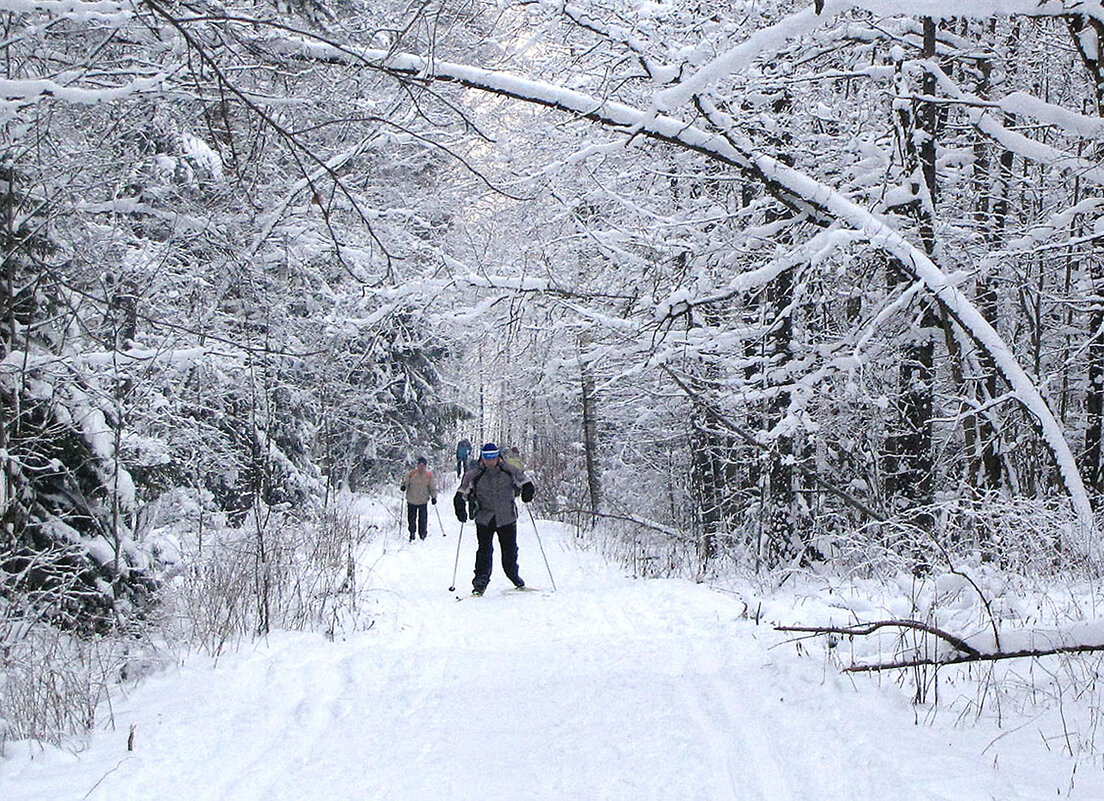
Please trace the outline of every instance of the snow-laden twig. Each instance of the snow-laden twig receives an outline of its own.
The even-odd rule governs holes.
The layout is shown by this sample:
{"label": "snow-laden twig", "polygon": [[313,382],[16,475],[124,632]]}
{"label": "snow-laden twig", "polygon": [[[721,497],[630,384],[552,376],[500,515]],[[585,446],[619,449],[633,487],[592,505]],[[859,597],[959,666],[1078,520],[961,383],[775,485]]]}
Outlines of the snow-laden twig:
{"label": "snow-laden twig", "polygon": [[1000,17],[1060,17],[1069,14],[1080,14],[1104,20],[1104,10],[1100,6],[1075,0],[973,0],[965,4],[956,0],[826,0],[822,3],[806,5],[772,25],[755,30],[750,36],[724,51],[675,85],[657,92],[652,101],[656,109],[669,112],[689,103],[728,76],[779,50],[794,39],[812,32],[834,18],[857,9],[884,16],[930,17],[936,19],[958,19],[969,18],[984,20]]}

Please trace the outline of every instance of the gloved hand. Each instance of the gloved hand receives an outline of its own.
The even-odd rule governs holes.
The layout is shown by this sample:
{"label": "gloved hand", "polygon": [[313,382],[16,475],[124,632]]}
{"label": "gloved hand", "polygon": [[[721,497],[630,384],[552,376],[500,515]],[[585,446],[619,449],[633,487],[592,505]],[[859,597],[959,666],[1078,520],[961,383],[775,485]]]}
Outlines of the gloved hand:
{"label": "gloved hand", "polygon": [[523,502],[528,503],[532,501],[535,495],[535,487],[532,482],[526,481],[521,488],[521,498]]}
{"label": "gloved hand", "polygon": [[431,503],[434,505],[438,504],[437,503],[437,499],[435,496],[431,498]]}
{"label": "gloved hand", "polygon": [[458,491],[454,496],[453,502],[455,514],[459,522],[464,523],[468,520],[465,498]]}

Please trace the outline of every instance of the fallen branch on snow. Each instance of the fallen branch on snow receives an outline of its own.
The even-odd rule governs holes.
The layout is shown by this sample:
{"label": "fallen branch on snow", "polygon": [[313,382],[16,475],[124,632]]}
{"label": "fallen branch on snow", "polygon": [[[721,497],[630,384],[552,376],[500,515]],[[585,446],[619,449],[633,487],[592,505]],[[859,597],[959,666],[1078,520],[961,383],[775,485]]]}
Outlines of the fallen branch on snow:
{"label": "fallen branch on snow", "polygon": [[888,620],[847,627],[825,626],[776,626],[777,631],[825,635],[865,636],[883,628],[893,627],[917,630],[930,634],[950,644],[960,654],[943,658],[935,657],[925,657],[907,660],[882,663],[852,665],[844,668],[844,672],[871,672],[925,666],[947,666],[974,662],[995,661],[1017,658],[1040,657],[1072,653],[1104,652],[1104,644],[1074,644],[1050,647],[1004,651],[982,652],[967,643],[961,638],[922,622],[910,620]]}

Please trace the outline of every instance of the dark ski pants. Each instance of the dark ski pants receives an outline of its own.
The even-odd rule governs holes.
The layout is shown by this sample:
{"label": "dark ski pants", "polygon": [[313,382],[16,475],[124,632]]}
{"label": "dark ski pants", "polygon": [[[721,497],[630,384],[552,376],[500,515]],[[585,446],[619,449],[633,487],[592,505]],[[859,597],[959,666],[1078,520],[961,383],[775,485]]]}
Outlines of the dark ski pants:
{"label": "dark ski pants", "polygon": [[502,568],[507,577],[517,586],[523,586],[524,583],[518,575],[517,552],[517,525],[513,523],[497,527],[493,518],[488,525],[476,523],[476,534],[478,542],[473,583],[473,588],[482,591],[489,583],[493,565],[493,537],[497,533],[500,547]]}
{"label": "dark ski pants", "polygon": [[428,513],[428,504],[422,504],[418,505],[407,503],[407,512],[408,528],[411,541],[415,536],[415,531],[424,540],[427,535]]}
{"label": "dark ski pants", "polygon": [[457,477],[462,479],[465,469],[466,463],[466,459],[458,457],[457,460]]}

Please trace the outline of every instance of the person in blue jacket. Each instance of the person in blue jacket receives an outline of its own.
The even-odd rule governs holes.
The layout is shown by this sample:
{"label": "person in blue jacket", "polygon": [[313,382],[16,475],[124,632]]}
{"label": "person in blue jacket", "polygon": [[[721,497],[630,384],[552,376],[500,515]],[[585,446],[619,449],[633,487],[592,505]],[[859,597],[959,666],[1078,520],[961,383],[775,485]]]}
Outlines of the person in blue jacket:
{"label": "person in blue jacket", "polygon": [[459,441],[456,451],[457,468],[457,477],[462,478],[472,451],[472,444],[468,439],[464,438]]}

